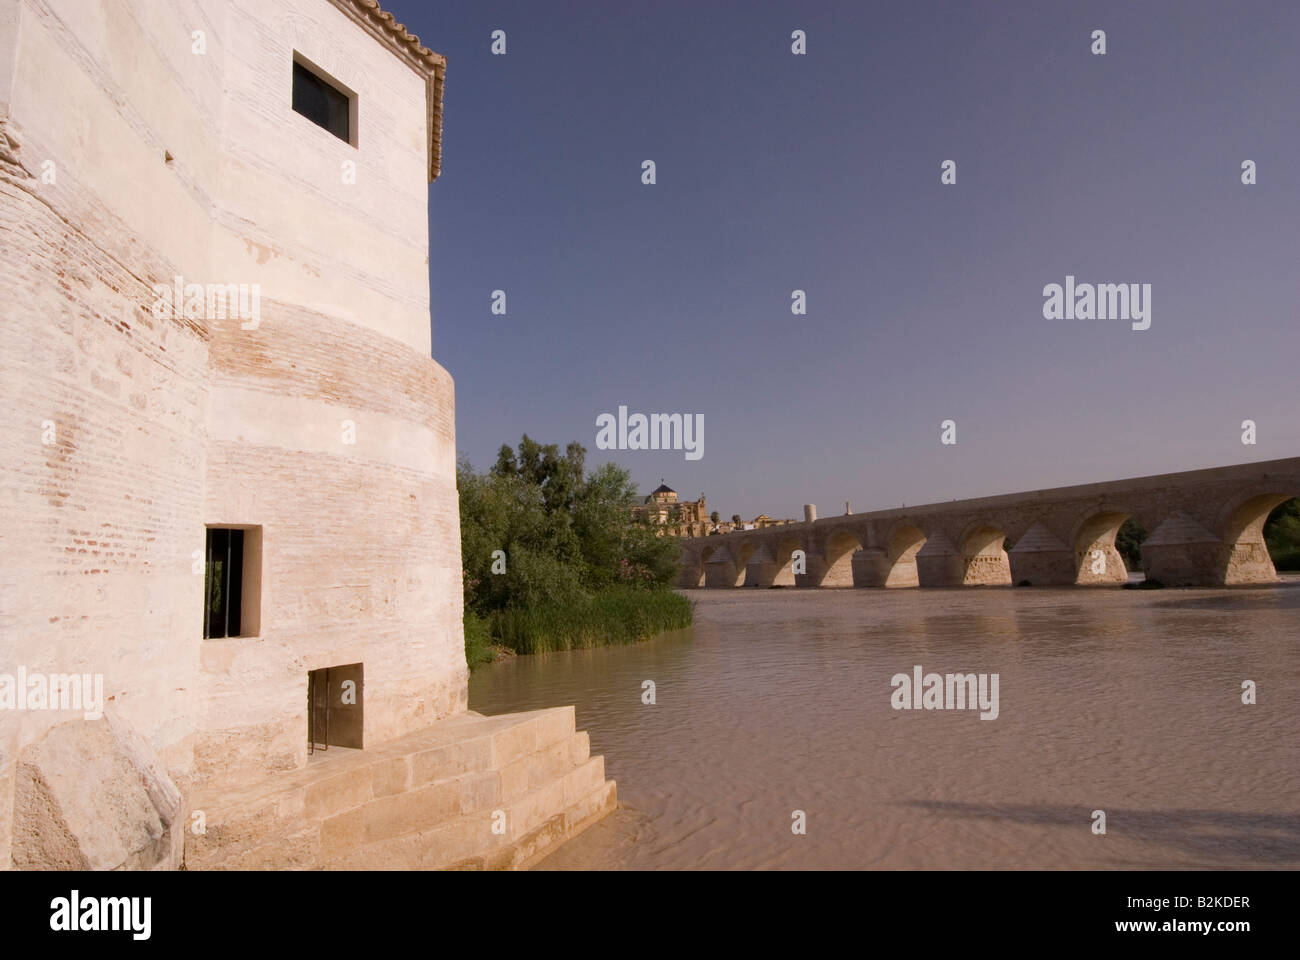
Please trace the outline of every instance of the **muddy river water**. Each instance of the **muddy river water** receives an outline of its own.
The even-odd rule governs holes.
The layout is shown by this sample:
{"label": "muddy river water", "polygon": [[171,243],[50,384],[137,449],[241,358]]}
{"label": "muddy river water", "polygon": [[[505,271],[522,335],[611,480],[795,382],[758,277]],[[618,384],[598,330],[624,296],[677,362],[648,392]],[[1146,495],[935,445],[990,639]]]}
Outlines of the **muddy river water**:
{"label": "muddy river water", "polygon": [[[470,680],[470,708],[488,714],[571,703],[618,788],[620,808],[543,862],[550,868],[752,868],[756,867],[977,868],[1300,868],[1300,578],[1291,575],[1280,586],[1229,590],[1158,590],[1011,588],[939,590],[695,590],[695,626],[642,644],[515,659],[479,669]],[[997,674],[997,717],[984,720],[976,709],[895,709],[903,683],[919,667],[926,674]],[[1256,703],[1243,704],[1243,681],[1254,681]],[[654,703],[647,705],[645,681],[653,681]]]}

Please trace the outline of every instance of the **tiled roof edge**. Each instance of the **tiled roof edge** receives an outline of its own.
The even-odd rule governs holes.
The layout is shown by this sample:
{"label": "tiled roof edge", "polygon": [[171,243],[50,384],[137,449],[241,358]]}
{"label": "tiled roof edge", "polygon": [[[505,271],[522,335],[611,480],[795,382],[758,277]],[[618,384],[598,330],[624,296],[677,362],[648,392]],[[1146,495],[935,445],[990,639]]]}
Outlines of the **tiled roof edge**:
{"label": "tiled roof edge", "polygon": [[341,11],[404,60],[426,79],[427,124],[429,133],[428,156],[428,181],[433,182],[441,172],[442,107],[446,58],[422,45],[417,36],[408,32],[403,24],[397,23],[391,14],[381,9],[377,0],[329,0]]}

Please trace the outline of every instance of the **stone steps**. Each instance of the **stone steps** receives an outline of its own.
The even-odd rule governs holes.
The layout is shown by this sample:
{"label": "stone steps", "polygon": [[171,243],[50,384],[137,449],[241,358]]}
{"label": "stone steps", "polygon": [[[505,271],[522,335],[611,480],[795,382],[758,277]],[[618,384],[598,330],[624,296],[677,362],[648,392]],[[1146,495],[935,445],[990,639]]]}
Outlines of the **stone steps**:
{"label": "stone steps", "polygon": [[320,753],[303,768],[270,778],[252,789],[198,790],[190,808],[205,811],[206,834],[186,836],[186,866],[190,869],[273,869],[277,868],[418,869],[453,867],[510,867],[525,865],[615,806],[615,785],[605,780],[603,758],[591,757],[587,733],[576,731],[572,706],[493,717],[464,713],[373,749]]}
{"label": "stone steps", "polygon": [[[561,779],[526,794],[512,804],[473,811],[426,828],[385,839],[363,842],[343,854],[330,857],[323,833],[321,865],[328,869],[474,869],[518,867],[574,833],[597,813],[608,812],[614,801],[614,785],[604,780],[603,757],[593,757]],[[494,821],[504,824],[504,833],[493,833]],[[498,809],[505,820],[496,820]]]}

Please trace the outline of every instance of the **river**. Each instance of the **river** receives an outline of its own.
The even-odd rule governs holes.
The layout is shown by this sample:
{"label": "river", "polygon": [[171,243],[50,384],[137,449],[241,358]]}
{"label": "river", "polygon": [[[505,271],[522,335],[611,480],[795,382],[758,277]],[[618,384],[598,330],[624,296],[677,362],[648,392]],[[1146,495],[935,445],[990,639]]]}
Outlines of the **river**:
{"label": "river", "polygon": [[[620,809],[545,859],[542,868],[1300,868],[1300,577],[1291,574],[1280,586],[1221,590],[994,588],[883,590],[694,590],[695,625],[641,644],[518,658],[481,668],[470,677],[470,708],[488,714],[572,703],[619,790]],[[998,716],[984,721],[976,710],[895,710],[893,676],[912,673],[917,664],[926,672],[998,674]],[[1242,704],[1245,680],[1256,683],[1257,704]],[[642,703],[646,680],[654,682],[654,704]],[[1094,811],[1105,812],[1105,834],[1095,832]],[[806,832],[794,833],[799,810]]]}

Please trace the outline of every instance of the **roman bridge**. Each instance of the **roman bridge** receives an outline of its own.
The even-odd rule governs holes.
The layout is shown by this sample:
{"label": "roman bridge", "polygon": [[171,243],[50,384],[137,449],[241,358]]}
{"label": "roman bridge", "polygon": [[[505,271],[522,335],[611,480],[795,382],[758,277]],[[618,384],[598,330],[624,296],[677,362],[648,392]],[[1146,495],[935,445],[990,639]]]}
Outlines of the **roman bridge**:
{"label": "roman bridge", "polygon": [[1216,586],[1273,582],[1278,579],[1261,532],[1273,508],[1300,493],[1300,457],[1146,477],[817,519],[795,524],[683,540],[681,587],[797,586],[802,587],[945,587],[969,585],[1084,585],[1125,583],[1129,573],[1114,544],[1117,531],[1129,517],[1149,533],[1140,550],[1144,574],[1169,586]]}

